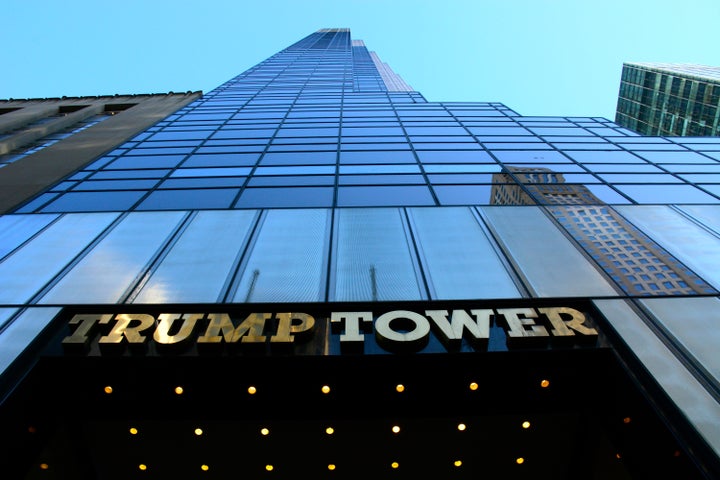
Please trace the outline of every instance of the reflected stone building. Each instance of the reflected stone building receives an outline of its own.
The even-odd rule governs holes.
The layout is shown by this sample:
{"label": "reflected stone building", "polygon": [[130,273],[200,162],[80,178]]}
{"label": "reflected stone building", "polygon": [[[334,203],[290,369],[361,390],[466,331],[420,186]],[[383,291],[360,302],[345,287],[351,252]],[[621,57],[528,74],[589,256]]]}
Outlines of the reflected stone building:
{"label": "reflected stone building", "polygon": [[[2,215],[0,219],[0,424],[6,443],[0,461],[9,478],[75,478],[79,479],[276,477],[399,478],[717,478],[720,473],[720,365],[716,353],[720,279],[720,138],[641,136],[606,119],[594,117],[525,117],[496,102],[432,102],[415,90],[346,29],[324,29],[310,35],[202,96],[192,92],[144,107],[139,103],[85,129],[73,121],[40,132],[45,117],[83,112],[81,122],[108,109],[83,98],[45,106],[42,101],[0,104],[0,148],[13,160],[0,169]],[[92,116],[75,107],[93,104]]]}
{"label": "reflected stone building", "polygon": [[620,125],[646,135],[716,136],[720,135],[720,67],[691,64],[645,63],[624,63],[623,67],[615,122]]}

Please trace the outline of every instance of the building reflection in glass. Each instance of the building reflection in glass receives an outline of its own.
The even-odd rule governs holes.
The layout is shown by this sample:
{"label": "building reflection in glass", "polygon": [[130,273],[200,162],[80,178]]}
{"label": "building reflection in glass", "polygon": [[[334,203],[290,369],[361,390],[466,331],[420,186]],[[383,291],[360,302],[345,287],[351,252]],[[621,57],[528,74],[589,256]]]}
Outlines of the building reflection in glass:
{"label": "building reflection in glass", "polygon": [[562,174],[545,167],[522,167],[504,166],[502,172],[494,174],[491,201],[493,205],[545,205],[555,219],[623,290],[626,294],[647,296],[656,295],[715,294],[716,290],[593,194],[587,187],[581,184],[566,184]]}

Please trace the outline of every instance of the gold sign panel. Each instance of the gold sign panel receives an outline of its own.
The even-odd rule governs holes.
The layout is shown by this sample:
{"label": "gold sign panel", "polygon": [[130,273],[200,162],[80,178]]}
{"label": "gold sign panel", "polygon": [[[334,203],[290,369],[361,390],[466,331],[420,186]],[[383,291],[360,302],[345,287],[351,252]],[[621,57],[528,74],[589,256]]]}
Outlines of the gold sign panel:
{"label": "gold sign panel", "polygon": [[448,352],[460,350],[464,342],[476,349],[486,348],[491,335],[503,334],[508,348],[547,345],[596,344],[598,331],[582,311],[568,307],[519,308],[503,308],[408,310],[392,310],[381,313],[370,311],[339,311],[320,316],[301,312],[252,312],[239,317],[226,313],[164,313],[156,315],[146,313],[76,314],[68,321],[72,332],[61,341],[66,350],[85,350],[95,342],[102,352],[121,351],[126,348],[136,349],[154,345],[158,351],[196,347],[198,351],[231,348],[259,349],[284,347],[291,349],[296,345],[312,342],[325,344],[338,343],[343,350],[363,351],[364,344],[372,340],[386,352],[417,352],[423,350],[434,337]]}

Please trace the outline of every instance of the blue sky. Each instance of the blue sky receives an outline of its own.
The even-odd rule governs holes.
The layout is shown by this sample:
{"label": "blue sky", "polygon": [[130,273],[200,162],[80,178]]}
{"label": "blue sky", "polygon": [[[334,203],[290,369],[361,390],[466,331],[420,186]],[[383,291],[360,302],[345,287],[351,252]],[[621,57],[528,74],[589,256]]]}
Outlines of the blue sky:
{"label": "blue sky", "polygon": [[720,0],[505,0],[499,1],[467,0],[294,0],[193,1],[129,0],[115,2],[74,0],[3,0],[1,39],[4,72],[0,76],[0,98],[26,98],[200,90],[207,91],[321,27],[348,27],[398,73],[431,101],[500,101],[524,115],[599,116],[613,119],[622,61],[682,62],[720,65]]}

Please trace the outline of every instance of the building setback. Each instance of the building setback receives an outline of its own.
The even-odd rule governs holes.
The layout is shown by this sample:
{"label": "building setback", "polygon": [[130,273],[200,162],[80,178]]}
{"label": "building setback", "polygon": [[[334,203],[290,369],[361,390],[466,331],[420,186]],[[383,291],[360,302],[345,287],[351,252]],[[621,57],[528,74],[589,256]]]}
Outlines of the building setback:
{"label": "building setback", "polygon": [[[720,138],[643,136],[600,117],[524,117],[498,102],[429,102],[347,30],[323,28],[202,96],[196,93],[121,109],[118,116],[81,129],[84,99],[58,104],[6,102],[0,111],[0,155],[3,214],[0,220],[0,428],[6,441],[0,465],[10,478],[287,478],[333,476],[340,478],[717,478],[720,474],[720,394],[716,312],[720,307]],[[54,114],[82,112],[82,117],[40,132]]]}
{"label": "building setback", "polygon": [[644,135],[699,136],[720,136],[720,67],[689,64],[648,63],[624,63],[622,73],[615,123]]}

